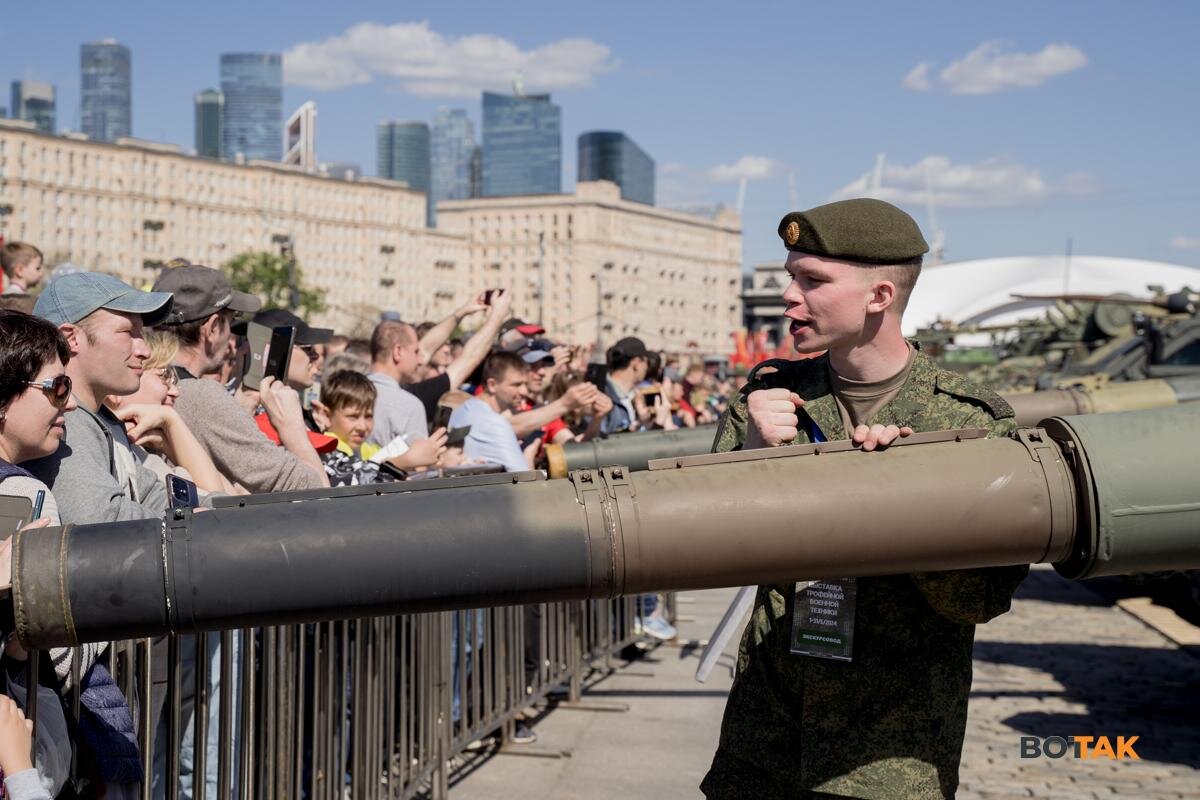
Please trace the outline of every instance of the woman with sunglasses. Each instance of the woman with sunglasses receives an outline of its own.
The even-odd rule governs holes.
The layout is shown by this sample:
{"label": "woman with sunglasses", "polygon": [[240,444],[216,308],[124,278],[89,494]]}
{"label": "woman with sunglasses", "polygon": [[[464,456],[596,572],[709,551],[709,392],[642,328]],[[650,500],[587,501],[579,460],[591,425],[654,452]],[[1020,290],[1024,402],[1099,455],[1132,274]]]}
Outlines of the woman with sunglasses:
{"label": "woman with sunglasses", "polygon": [[46,485],[17,465],[23,462],[49,455],[57,450],[65,429],[64,412],[75,407],[71,392],[71,380],[65,373],[65,366],[70,356],[68,344],[59,331],[49,322],[15,310],[0,309],[0,495],[28,497],[37,506],[41,497],[39,518],[47,521],[42,524],[59,524],[57,505]]}
{"label": "woman with sunglasses", "polygon": [[[64,412],[75,408],[71,380],[64,372],[70,353],[67,341],[52,323],[16,310],[0,309],[0,495],[26,497],[34,504],[34,521],[24,529],[60,524],[57,505],[47,486],[17,464],[49,455],[57,451],[65,429]],[[38,702],[38,753],[35,773],[26,757],[18,765],[29,773],[23,792],[12,792],[12,797],[48,797],[57,793],[67,776],[66,768],[71,754],[70,742],[54,740],[54,730],[66,734],[66,723],[56,703]],[[59,682],[69,689],[74,651],[69,648],[51,648],[50,657]],[[0,531],[0,587],[11,584],[11,530]],[[8,629],[0,633],[0,653],[17,663],[27,661],[28,655],[14,635]],[[107,645],[87,644],[79,649],[82,668],[87,669],[99,656]],[[0,682],[14,699],[24,697],[24,688],[13,685],[11,668],[0,669]],[[51,687],[41,680],[38,697]],[[22,745],[28,753],[30,738],[26,733]]]}

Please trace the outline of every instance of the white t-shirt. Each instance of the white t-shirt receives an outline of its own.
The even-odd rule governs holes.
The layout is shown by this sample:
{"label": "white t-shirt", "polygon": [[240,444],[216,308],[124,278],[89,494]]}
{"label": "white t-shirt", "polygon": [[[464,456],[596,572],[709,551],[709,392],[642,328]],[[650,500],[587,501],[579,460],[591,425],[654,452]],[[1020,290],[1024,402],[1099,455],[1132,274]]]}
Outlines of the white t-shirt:
{"label": "white t-shirt", "polygon": [[518,472],[530,469],[511,424],[507,419],[481,400],[472,397],[452,412],[449,425],[456,428],[469,425],[471,429],[463,444],[464,455],[469,458],[480,458],[490,462],[502,464],[507,472]]}

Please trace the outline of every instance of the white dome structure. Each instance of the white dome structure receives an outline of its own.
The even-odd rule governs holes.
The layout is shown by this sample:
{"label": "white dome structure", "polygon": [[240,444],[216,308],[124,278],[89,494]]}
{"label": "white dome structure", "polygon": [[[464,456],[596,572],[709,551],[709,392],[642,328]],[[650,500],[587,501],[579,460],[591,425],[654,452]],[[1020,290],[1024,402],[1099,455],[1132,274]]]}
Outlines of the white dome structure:
{"label": "white dome structure", "polygon": [[1200,290],[1200,268],[1136,259],[1074,255],[1069,262],[1070,275],[1065,275],[1067,260],[1066,256],[1037,256],[982,259],[925,267],[904,315],[904,332],[909,335],[940,320],[963,324],[1006,324],[1019,319],[1041,316],[1043,309],[1054,303],[1048,300],[1017,300],[1012,295],[1101,294],[1124,293],[1136,297],[1149,296],[1148,285],[1160,285],[1169,293],[1187,286]]}

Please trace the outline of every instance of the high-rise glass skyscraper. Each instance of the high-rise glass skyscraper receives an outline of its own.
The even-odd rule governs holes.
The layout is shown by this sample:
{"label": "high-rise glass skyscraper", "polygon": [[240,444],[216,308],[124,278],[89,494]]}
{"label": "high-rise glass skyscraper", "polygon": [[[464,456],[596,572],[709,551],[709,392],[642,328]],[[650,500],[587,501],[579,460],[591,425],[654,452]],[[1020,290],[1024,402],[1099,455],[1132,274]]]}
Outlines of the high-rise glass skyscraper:
{"label": "high-rise glass skyscraper", "polygon": [[105,39],[98,42],[82,44],[80,52],[81,86],[81,131],[94,140],[110,142],[131,135],[131,56],[129,48],[112,39]]}
{"label": "high-rise glass skyscraper", "polygon": [[442,200],[453,200],[470,199],[472,195],[471,174],[471,162],[476,146],[474,127],[465,110],[440,108],[436,115],[432,129],[431,148],[431,202],[434,213],[430,218],[436,220],[436,203]]}
{"label": "high-rise glass skyscraper", "polygon": [[550,101],[550,95],[507,95],[483,92],[483,137],[482,196],[561,193],[561,109]]}
{"label": "high-rise glass skyscraper", "polygon": [[13,81],[11,85],[11,101],[10,112],[12,118],[33,122],[39,131],[52,134],[56,133],[56,91],[54,85],[35,81]]}
{"label": "high-rise glass skyscraper", "polygon": [[653,205],[655,198],[655,173],[653,160],[624,133],[616,131],[595,131],[581,134],[578,139],[577,181],[609,180],[620,186],[622,199]]}
{"label": "high-rise glass skyscraper", "polygon": [[214,89],[206,89],[195,95],[195,146],[198,156],[216,159],[221,157],[222,135],[224,104],[224,96],[221,91]]}
{"label": "high-rise glass skyscraper", "polygon": [[377,133],[377,173],[380,177],[406,182],[410,188],[426,193],[427,199],[427,224],[432,225],[432,203],[430,199],[431,167],[431,139],[429,126],[423,122],[386,122],[379,122]]}
{"label": "high-rise glass skyscraper", "polygon": [[237,53],[220,55],[221,89],[225,99],[222,127],[221,157],[233,159],[240,153],[247,159],[280,160],[282,156],[282,59],[278,53]]}

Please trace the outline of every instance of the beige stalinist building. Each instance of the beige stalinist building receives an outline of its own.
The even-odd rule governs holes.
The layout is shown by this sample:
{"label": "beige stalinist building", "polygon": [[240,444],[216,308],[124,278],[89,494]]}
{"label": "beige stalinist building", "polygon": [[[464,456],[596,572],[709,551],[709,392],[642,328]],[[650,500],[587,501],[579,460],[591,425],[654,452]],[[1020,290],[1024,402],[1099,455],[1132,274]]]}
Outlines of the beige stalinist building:
{"label": "beige stalinist building", "polygon": [[651,347],[676,352],[697,349],[703,353],[732,351],[731,333],[741,326],[741,224],[737,213],[720,211],[714,220],[622,200],[617,185],[604,181],[578,183],[574,195],[532,195],[440,202],[436,210],[439,228],[468,237],[470,244],[467,272],[471,285],[511,287],[515,292],[515,313],[530,321],[541,317],[549,331],[581,342],[600,338],[606,347],[624,336],[637,335]]}
{"label": "beige stalinist building", "polygon": [[148,286],[175,256],[216,267],[246,251],[280,251],[290,243],[307,286],[321,292],[329,309],[313,321],[357,336],[369,331],[383,310],[394,310],[412,322],[444,318],[473,291],[494,287],[514,288],[517,314],[533,320],[541,315],[551,334],[575,341],[602,340],[606,346],[624,335],[639,335],[651,346],[673,351],[730,352],[732,331],[740,326],[741,238],[739,217],[728,211],[709,219],[620,200],[617,186],[608,182],[581,183],[574,194],[491,198],[438,204],[439,229],[426,228],[425,196],[402,183],[375,178],[338,180],[274,162],[226,163],[185,154],[179,147],[129,139],[103,144],[77,135],[53,136],[34,131],[31,123],[0,119],[0,231],[6,239],[32,242],[46,253],[48,268],[67,261],[81,268],[116,275],[137,286]]}
{"label": "beige stalinist building", "polygon": [[152,283],[165,262],[176,257],[217,267],[239,253],[255,250],[277,251],[290,240],[307,286],[321,291],[329,309],[315,321],[347,332],[369,331],[383,310],[398,310],[405,319],[442,318],[466,298],[466,238],[425,227],[425,196],[402,183],[373,178],[345,181],[310,174],[275,162],[227,163],[186,155],[177,147],[127,139],[112,144],[42,134],[20,121],[0,120],[0,229],[7,240],[30,241],[45,251],[49,267],[66,260],[84,269],[114,274],[139,287]]}

